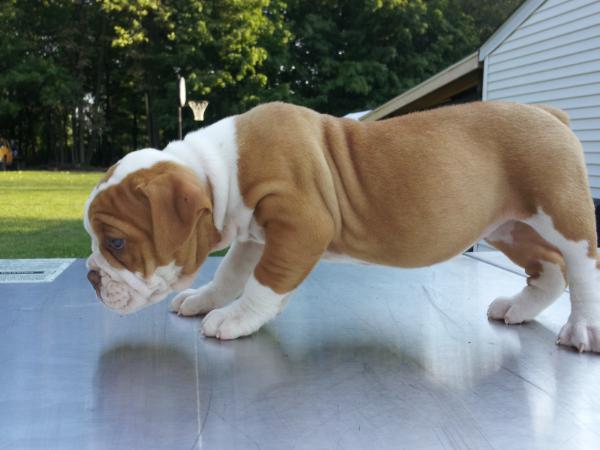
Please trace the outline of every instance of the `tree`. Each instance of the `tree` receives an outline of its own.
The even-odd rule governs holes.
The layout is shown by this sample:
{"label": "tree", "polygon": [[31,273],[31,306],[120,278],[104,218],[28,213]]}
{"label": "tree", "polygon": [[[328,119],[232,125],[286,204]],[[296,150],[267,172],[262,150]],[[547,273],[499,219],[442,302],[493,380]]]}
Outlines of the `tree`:
{"label": "tree", "polygon": [[[338,115],[354,110],[377,106],[473,51],[518,4],[519,0],[316,0],[309,2],[301,0],[108,0],[73,2],[69,0],[5,0],[0,3],[0,26],[4,32],[0,41],[0,136],[14,140],[31,164],[108,165],[127,152],[146,146],[161,147],[177,136],[177,75],[187,77],[189,98],[210,100],[205,123],[241,112],[261,102],[281,99]],[[185,129],[196,127],[189,110],[185,110]]]}
{"label": "tree", "polygon": [[338,1],[320,0],[312,2],[293,0],[289,2],[289,24],[295,38],[291,44],[288,65],[281,75],[291,87],[291,100],[325,112],[342,114],[358,108],[373,107],[417,83],[474,50],[476,43],[475,25],[471,17],[446,0],[420,0]]}
{"label": "tree", "polygon": [[162,145],[176,133],[177,75],[186,76],[190,97],[205,98],[212,102],[206,118],[220,117],[244,110],[261,100],[255,93],[262,91],[267,80],[260,67],[267,58],[267,52],[260,42],[278,33],[278,38],[269,41],[273,48],[286,46],[285,34],[282,30],[281,15],[265,13],[271,3],[267,0],[222,0],[218,2],[203,2],[195,0],[181,0],[168,2],[138,0],[131,2],[105,0],[102,7],[110,16],[115,33],[112,44],[117,53],[124,82],[130,85],[136,96],[146,98],[148,141],[153,146]]}
{"label": "tree", "polygon": [[493,33],[523,2],[523,0],[456,0],[456,8],[466,12],[473,18],[477,35],[477,45],[483,44]]}

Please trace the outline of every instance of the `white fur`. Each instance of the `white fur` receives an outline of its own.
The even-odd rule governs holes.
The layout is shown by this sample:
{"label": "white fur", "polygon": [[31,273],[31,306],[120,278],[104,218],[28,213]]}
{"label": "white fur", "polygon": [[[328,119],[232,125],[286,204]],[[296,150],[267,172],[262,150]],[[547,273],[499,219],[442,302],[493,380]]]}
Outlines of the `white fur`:
{"label": "white fur", "polygon": [[166,153],[155,149],[148,148],[132,152],[126,155],[119,161],[117,166],[110,178],[96,187],[95,191],[98,193],[106,189],[123,181],[123,179],[133,172],[142,169],[147,169],[160,162],[169,161],[177,163],[182,163],[182,161]]}
{"label": "white fur", "polygon": [[158,267],[152,275],[145,279],[141,273],[134,273],[124,269],[116,269],[107,262],[100,252],[91,254],[86,263],[89,270],[96,270],[100,273],[102,281],[100,296],[103,303],[108,307],[116,310],[123,314],[129,314],[135,312],[144,307],[158,302],[164,298],[168,293],[177,288],[177,283],[181,283],[181,267],[176,266],[174,262],[167,265]]}
{"label": "white fur", "polygon": [[504,320],[506,324],[517,324],[534,319],[538,314],[552,303],[561,295],[565,288],[565,281],[559,265],[545,261],[541,261],[542,271],[538,278],[531,278],[528,285],[520,292],[512,297],[502,297],[498,298],[491,303],[488,310],[488,318],[499,320]]}
{"label": "white fur", "polygon": [[236,240],[219,266],[212,281],[198,289],[189,289],[182,292],[173,299],[170,306],[171,311],[176,312],[181,315],[188,316],[206,313],[216,308],[224,306],[238,297],[242,292],[252,270],[258,262],[263,252],[263,245],[252,241],[241,242]]}
{"label": "white fur", "polygon": [[588,242],[584,240],[575,242],[567,239],[555,228],[551,217],[539,208],[537,214],[523,221],[535,229],[542,237],[560,250],[566,262],[568,280],[570,287],[571,313],[567,323],[563,327],[559,334],[558,342],[568,346],[573,346],[582,351],[591,351],[600,352],[600,271],[596,266],[596,259],[588,256]]}
{"label": "white fur", "polygon": [[285,299],[292,293],[279,294],[258,282],[252,274],[247,282],[242,295],[239,299],[222,308],[212,310],[202,321],[202,331],[205,336],[213,336],[217,338],[226,340],[248,335],[256,331],[279,313],[285,304]]}
{"label": "white fur", "polygon": [[239,189],[238,178],[238,149],[236,139],[235,117],[228,117],[208,127],[187,134],[183,141],[179,141],[169,144],[164,151],[183,161],[201,177],[206,176],[211,185],[213,194],[213,215],[215,227],[222,233],[222,240],[216,245],[215,249],[224,248],[237,237],[241,239],[248,236],[248,231],[253,211],[245,206]]}

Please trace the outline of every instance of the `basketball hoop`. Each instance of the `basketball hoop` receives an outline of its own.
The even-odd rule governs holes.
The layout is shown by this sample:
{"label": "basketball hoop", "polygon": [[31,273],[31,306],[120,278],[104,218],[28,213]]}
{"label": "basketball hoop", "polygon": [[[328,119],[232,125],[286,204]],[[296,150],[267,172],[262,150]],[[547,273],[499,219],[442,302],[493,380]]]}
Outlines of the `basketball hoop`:
{"label": "basketball hoop", "polygon": [[198,102],[194,101],[188,101],[188,106],[192,109],[195,121],[203,121],[204,119],[204,113],[209,103],[208,101],[202,101]]}

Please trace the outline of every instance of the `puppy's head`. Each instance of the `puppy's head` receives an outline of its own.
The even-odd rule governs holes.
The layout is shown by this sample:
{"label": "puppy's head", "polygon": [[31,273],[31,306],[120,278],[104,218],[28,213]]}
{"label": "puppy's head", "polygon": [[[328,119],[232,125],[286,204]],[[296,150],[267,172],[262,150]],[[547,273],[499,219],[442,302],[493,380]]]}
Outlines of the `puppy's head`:
{"label": "puppy's head", "polygon": [[157,150],[145,149],[129,154],[111,168],[92,192],[86,203],[84,214],[84,225],[92,240],[92,255],[87,259],[88,277],[99,297],[105,305],[122,313],[130,313],[161,300],[170,292],[189,286],[195,274],[213,246],[219,239],[219,234],[213,223],[211,194],[209,184],[183,165],[177,158]]}

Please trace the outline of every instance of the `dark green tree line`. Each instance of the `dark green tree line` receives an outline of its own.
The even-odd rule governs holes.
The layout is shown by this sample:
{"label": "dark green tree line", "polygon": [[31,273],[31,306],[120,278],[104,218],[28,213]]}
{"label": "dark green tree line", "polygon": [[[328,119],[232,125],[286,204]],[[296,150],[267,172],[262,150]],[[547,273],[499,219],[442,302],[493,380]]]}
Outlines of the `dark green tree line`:
{"label": "dark green tree line", "polygon": [[[206,123],[246,110],[259,103],[274,100],[289,101],[339,116],[354,110],[374,107],[424,79],[476,49],[520,2],[516,0],[315,0],[0,0],[0,136],[12,140],[30,163],[58,165],[107,165],[127,152],[145,146],[162,147],[177,136],[177,75],[187,77],[189,98],[210,100]],[[196,126],[188,109],[184,114],[187,131]]]}

